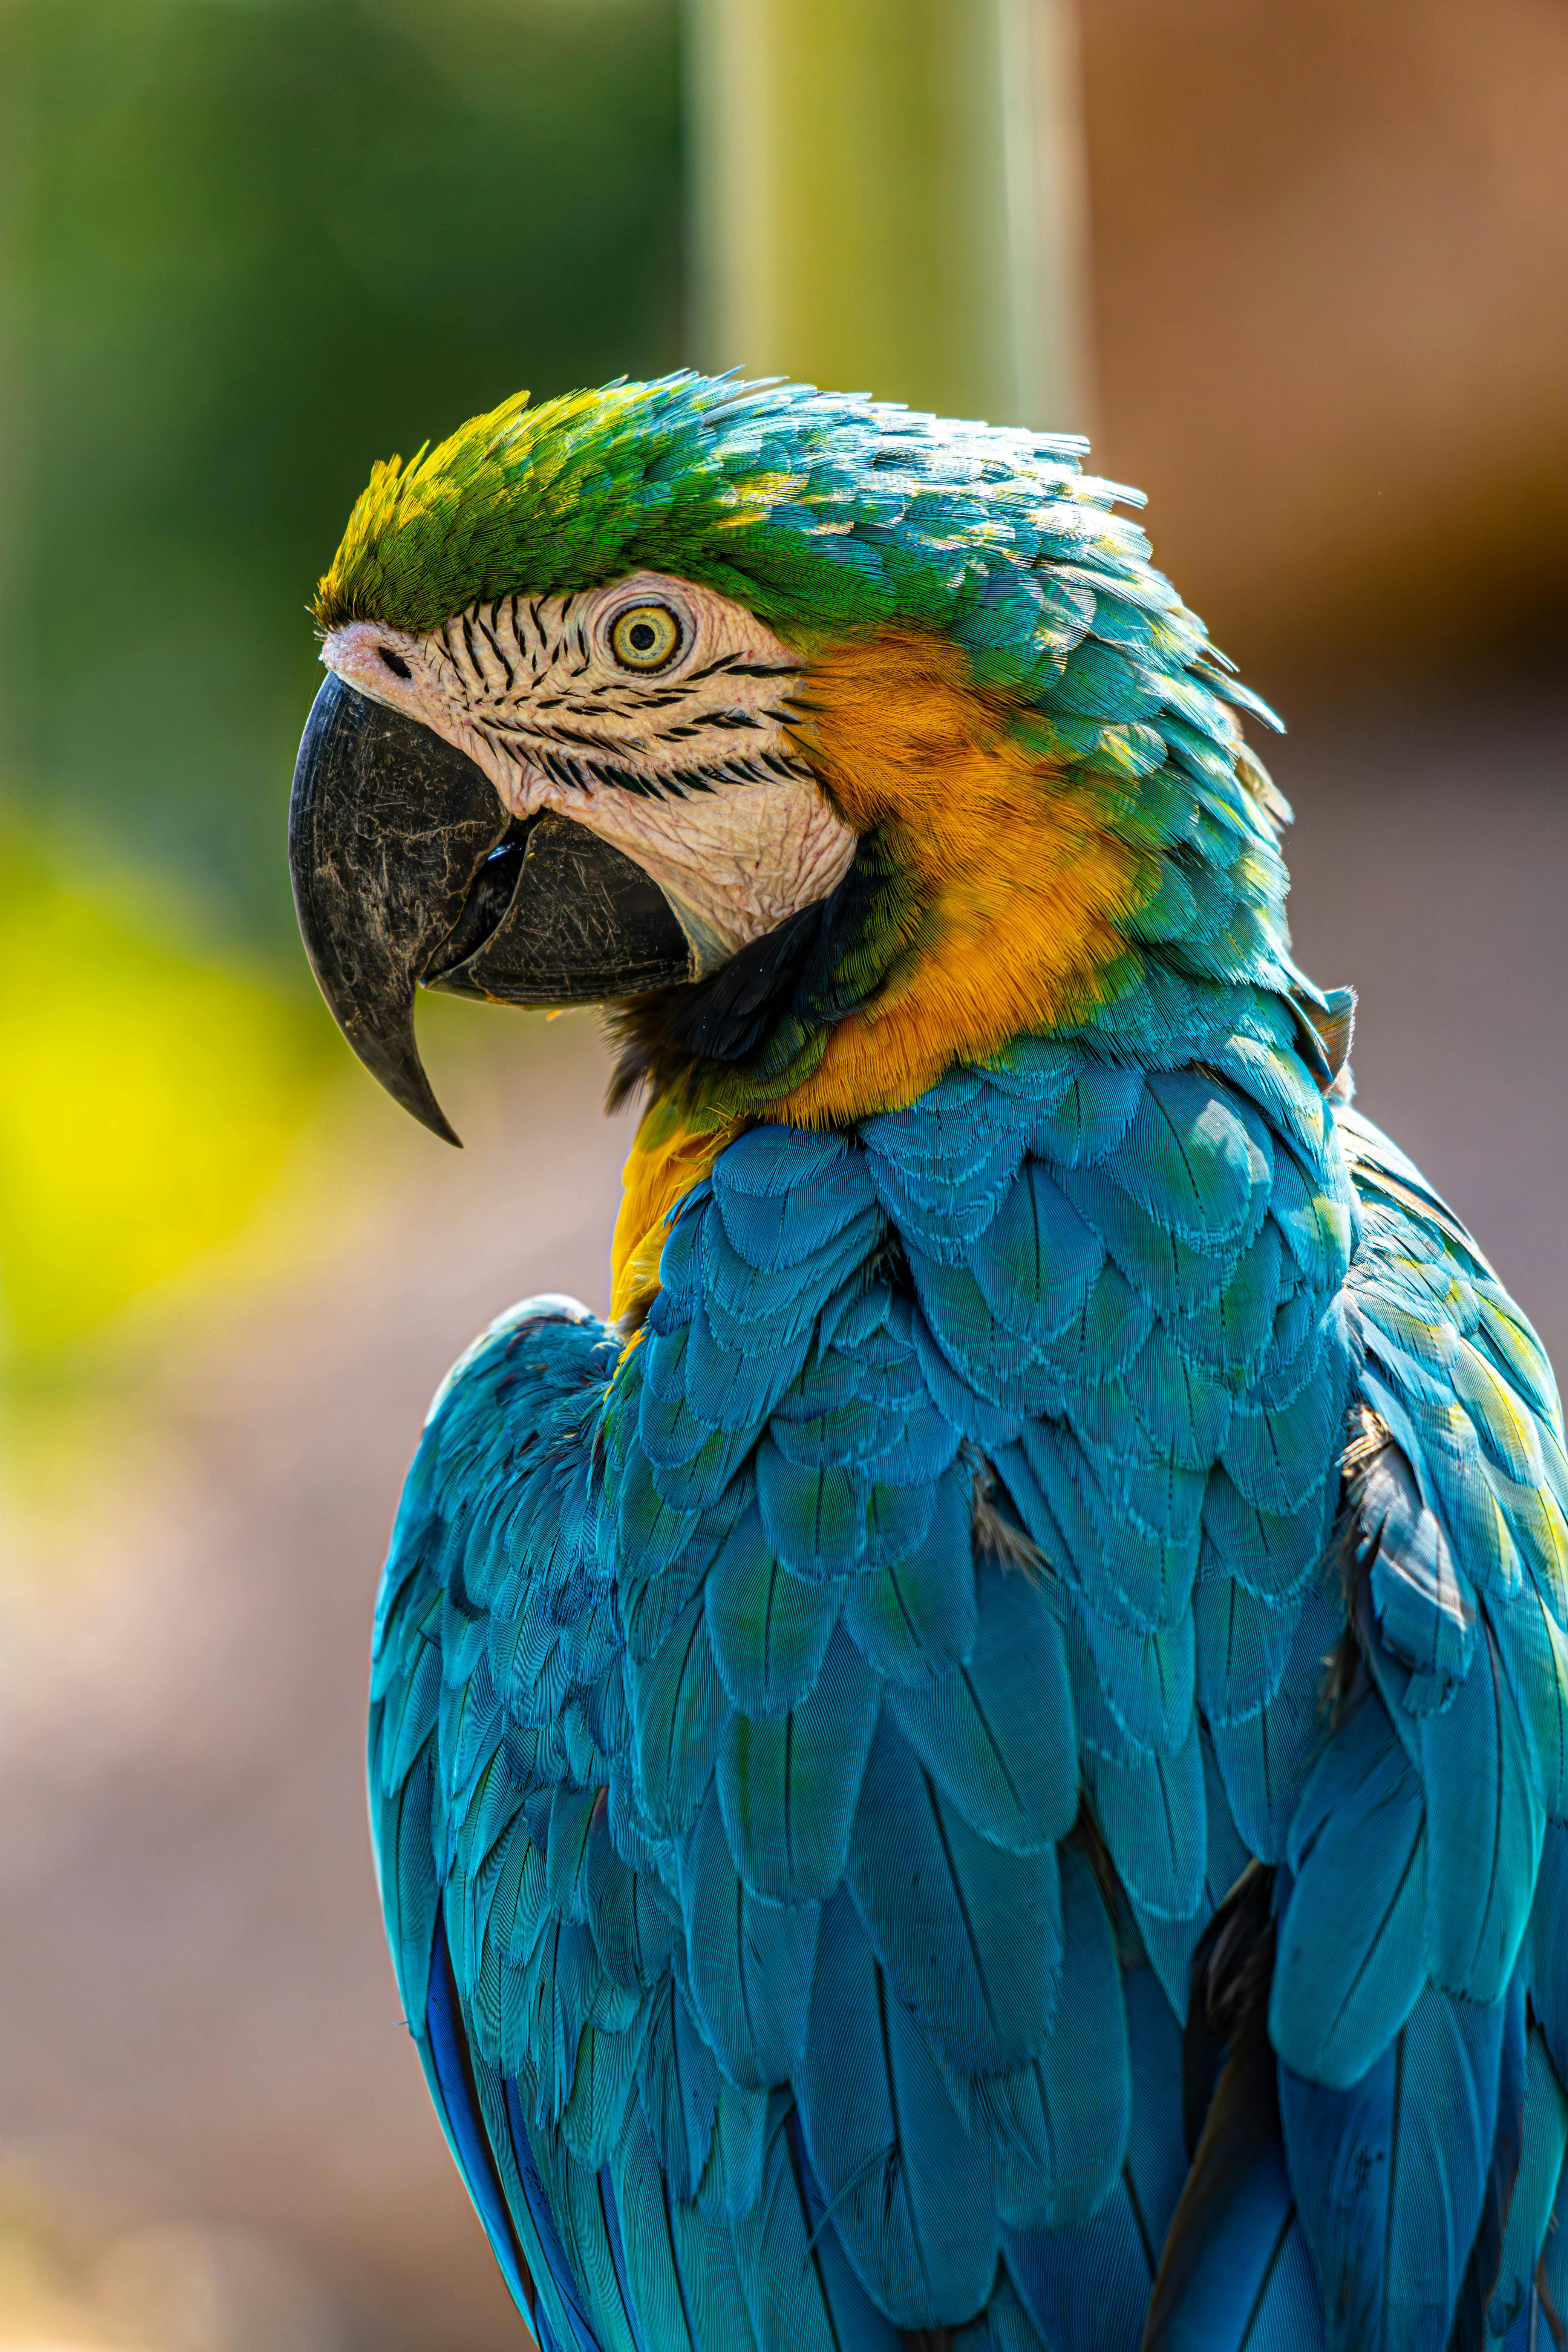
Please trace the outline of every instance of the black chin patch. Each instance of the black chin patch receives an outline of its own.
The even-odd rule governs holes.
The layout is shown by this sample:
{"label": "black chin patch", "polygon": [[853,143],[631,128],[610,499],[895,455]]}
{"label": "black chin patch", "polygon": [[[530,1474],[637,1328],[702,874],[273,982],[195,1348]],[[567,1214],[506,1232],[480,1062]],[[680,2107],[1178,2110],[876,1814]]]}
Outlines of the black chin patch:
{"label": "black chin patch", "polygon": [[822,904],[803,908],[774,929],[748,943],[706,980],[672,993],[664,1032],[671,1046],[699,1057],[733,1062],[743,1058],[760,1044],[771,1011],[792,994],[807,961],[822,920]]}
{"label": "black chin patch", "polygon": [[608,1099],[613,1110],[647,1083],[658,1088],[693,1066],[733,1067],[761,1055],[782,1017],[792,1014],[810,1026],[837,1018],[852,1007],[839,999],[834,975],[850,940],[859,932],[872,879],[858,856],[835,891],[742,948],[711,976],[616,1005],[612,1012],[612,1034],[620,1049]]}

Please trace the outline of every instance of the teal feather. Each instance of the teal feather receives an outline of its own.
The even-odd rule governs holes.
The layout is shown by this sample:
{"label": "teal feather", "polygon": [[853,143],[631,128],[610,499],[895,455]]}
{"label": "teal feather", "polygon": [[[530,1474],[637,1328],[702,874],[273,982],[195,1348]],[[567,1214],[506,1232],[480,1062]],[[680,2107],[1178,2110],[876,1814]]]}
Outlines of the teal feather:
{"label": "teal feather", "polygon": [[873,1669],[885,1681],[921,1685],[970,1661],[979,1623],[971,1543],[973,1482],[953,1470],[940,1481],[929,1530],[920,1546],[896,1563],[855,1575],[846,1586],[845,1625]]}
{"label": "teal feather", "polygon": [[978,1291],[992,1317],[1007,1329],[1030,1341],[1058,1339],[1080,1314],[1104,1258],[1103,1247],[1038,1161],[1028,1160],[983,1234],[968,1244],[964,1255]]}
{"label": "teal feather", "polygon": [[[843,1605],[845,1585],[839,1580],[799,1577],[782,1565],[766,1538],[755,1505],[747,1509],[721,1549],[703,1587],[707,1634],[716,1669],[731,1705],[742,1715],[755,1717],[786,1713],[812,1689]],[[854,1590],[868,1580],[857,1578]]]}
{"label": "teal feather", "polygon": [[609,2162],[623,2136],[637,2086],[637,2076],[647,2027],[647,2015],[641,2011],[632,2025],[616,2034],[590,2026],[584,2030],[571,2094],[561,2112],[560,2129],[566,2148],[577,2164],[594,2173]]}
{"label": "teal feather", "polygon": [[1286,2147],[1303,2229],[1323,2286],[1329,2351],[1364,2345],[1369,2352],[1443,2352],[1483,2206],[1496,2122],[1504,2005],[1477,2006],[1451,1999],[1429,1985],[1373,2066],[1346,2089],[1328,2089],[1281,2068],[1281,2108]]}
{"label": "teal feather", "polygon": [[841,1139],[822,1135],[803,1153],[797,1129],[760,1128],[739,1139],[723,1156],[713,1174],[713,1195],[728,1242],[756,1271],[770,1273],[786,1271],[814,1259],[853,1223],[875,1216],[875,1197],[863,1154],[849,1151]]}
{"label": "teal feather", "polygon": [[737,2263],[761,2352],[904,2352],[905,2340],[873,2303],[842,2251],[837,2232],[824,2212],[815,2211],[803,2172],[798,2119],[786,2097],[775,2096],[769,2109],[768,2136],[759,2197],[748,2214],[739,2219],[732,2233]]}
{"label": "teal feather", "polygon": [[1124,1139],[1142,1097],[1142,1077],[1135,1068],[1089,1058],[1070,1064],[1070,1082],[1054,1095],[1030,1126],[1029,1148],[1045,1164],[1068,1168],[1092,1165],[1105,1159]]}
{"label": "teal feather", "polygon": [[645,2342],[668,2352],[752,2352],[755,2339],[727,2231],[709,2221],[695,2204],[684,2204],[669,2194],[656,2146],[637,2116],[633,2116],[612,2168],[634,2305]]}
{"label": "teal feather", "polygon": [[753,1430],[763,1423],[803,1370],[815,1337],[809,1327],[799,1329],[775,1349],[723,1346],[715,1336],[705,1308],[700,1302],[691,1314],[683,1364],[683,1391],[710,1427],[724,1430]]}
{"label": "teal feather", "polygon": [[942,2326],[971,2315],[984,2302],[994,2269],[997,2243],[987,2179],[972,2159],[972,2137],[943,2074],[900,2002],[890,1997],[869,1940],[848,1895],[841,1890],[824,1909],[814,1980],[805,2060],[795,2082],[811,2161],[852,2263],[878,2304],[900,2327]]}
{"label": "teal feather", "polygon": [[685,2205],[693,2200],[712,2146],[719,2108],[721,2077],[711,2045],[695,2020],[680,1984],[668,1974],[663,1978],[646,2006],[636,2069],[638,2105],[660,2168],[674,2198]]}
{"label": "teal feather", "polygon": [[1173,1339],[1182,1351],[1212,1375],[1250,1381],[1259,1371],[1277,1330],[1277,1318],[1284,1291],[1283,1246],[1277,1223],[1268,1216],[1240,1259],[1219,1294],[1197,1312],[1176,1318],[1171,1328]]}
{"label": "teal feather", "polygon": [[[607,2164],[592,2172],[576,2162],[551,2167],[550,2193],[563,2246],[574,2275],[584,2281],[584,2303],[593,2305],[593,2335],[603,2352],[644,2352],[637,2315],[633,2305]],[[576,2347],[583,2343],[582,2334],[569,2333],[563,2342]],[[521,2182],[510,2193],[516,2199]],[[535,2314],[536,2327],[543,2315]]]}
{"label": "teal feather", "polygon": [[1234,1398],[1230,1383],[1208,1370],[1165,1325],[1157,1323],[1124,1372],[1125,1396],[1137,1424],[1160,1459],[1185,1469],[1208,1471],[1224,1445],[1231,1424]]}
{"label": "teal feather", "polygon": [[1347,1384],[1345,1361],[1339,1350],[1325,1349],[1317,1370],[1287,1402],[1241,1402],[1234,1412],[1219,1458],[1241,1496],[1263,1511],[1286,1517],[1305,1507],[1321,1487],[1321,1464],[1334,1455],[1343,1422]]}
{"label": "teal feather", "polygon": [[1293,1513],[1278,1514],[1261,1508],[1245,1495],[1222,1467],[1210,1474],[1204,1495],[1203,1525],[1205,1548],[1216,1567],[1263,1602],[1283,1607],[1294,1599],[1321,1559],[1328,1538],[1331,1502],[1321,1490],[1310,1492]]}
{"label": "teal feather", "polygon": [[1251,1223],[1259,1197],[1265,1209],[1272,1181],[1272,1150],[1259,1121],[1243,1116],[1210,1081],[1196,1072],[1151,1072],[1114,1167],[1118,1181],[1170,1231],[1205,1251],[1224,1247]]}
{"label": "teal feather", "polygon": [[1527,2003],[1523,1975],[1517,1972],[1504,1999],[1501,2045],[1497,2070],[1495,2119],[1480,2219],[1471,2246],[1456,2312],[1454,2333],[1479,2342],[1486,2327],[1486,2315],[1500,2275],[1505,2251],[1508,2220],[1515,2201],[1524,2148],[1525,2109],[1528,2082]]}
{"label": "teal feather", "polygon": [[1322,2304],[1300,2220],[1281,2137],[1276,2062],[1255,2008],[1239,2016],[1159,2260],[1142,2343],[1149,2352],[1316,2352],[1325,2342]]}
{"label": "teal feather", "polygon": [[1489,1622],[1485,1624],[1469,1674],[1446,1714],[1423,1720],[1420,1735],[1422,1777],[1426,1793],[1429,1840],[1426,1894],[1426,1950],[1436,1982],[1484,2003],[1499,1999],[1511,1976],[1526,1925],[1545,1827],[1518,1710]]}
{"label": "teal feather", "polygon": [[[949,1422],[925,1399],[899,1419],[884,1414],[875,1452],[867,1458],[866,1469],[873,1480],[874,1507],[880,1516],[879,1529],[873,1530],[868,1550],[873,1559],[899,1559],[906,1553],[890,1548],[894,1540],[888,1513],[901,1511],[920,1513],[918,1541],[924,1542],[938,1482],[959,1451],[961,1438]],[[912,1499],[900,1506],[894,1497],[900,1489]],[[926,1498],[917,1506],[912,1498],[918,1494]],[[908,1531],[899,1540],[909,1542]],[[911,1530],[914,1521],[904,1523]]]}
{"label": "teal feather", "polygon": [[1223,1725],[1254,1717],[1275,1696],[1286,1674],[1300,1611],[1300,1602],[1289,1599],[1279,1607],[1258,1599],[1238,1580],[1201,1569],[1194,1591],[1192,1622],[1195,1646],[1195,1680],[1199,1704],[1210,1723]]}
{"label": "teal feather", "polygon": [[[772,1443],[786,1462],[794,1468],[849,1467],[873,1469],[890,1448],[898,1423],[868,1399],[852,1394],[836,1402],[832,1391],[853,1383],[856,1367],[833,1350],[814,1368],[817,1378],[798,1383],[800,1393],[774,1412],[769,1432]],[[829,1381],[822,1380],[824,1371],[837,1376]],[[940,1433],[945,1440],[950,1434],[944,1423]]]}
{"label": "teal feather", "polygon": [[904,1738],[961,1816],[983,1837],[1016,1853],[1037,1851],[1064,1835],[1076,1816],[1078,1776],[1071,1698],[1059,1627],[1026,1575],[988,1559],[976,1570],[978,1623],[972,1656],[926,1686],[889,1685],[885,1703]]}
{"label": "teal feather", "polygon": [[982,1399],[1008,1412],[1031,1415],[1051,1410],[1061,1400],[1060,1381],[1043,1364],[1038,1348],[1029,1339],[996,1323],[971,1269],[964,1264],[948,1265],[927,1255],[906,1237],[905,1251],[924,1321],[953,1370]]}
{"label": "teal feather", "polygon": [[731,1853],[716,1793],[710,1792],[686,1846],[681,1868],[688,1967],[693,2003],[725,2075],[744,2089],[763,2089],[789,2079],[803,2055],[819,1913],[816,1903],[773,1904],[753,1895],[742,1880]]}
{"label": "teal feather", "polygon": [[1088,2221],[1055,2231],[1004,2231],[1006,2269],[1045,2347],[1087,2346],[1098,2352],[1138,2352],[1153,2272],[1132,2199],[1124,2182],[1118,2180],[1098,2211]]}
{"label": "teal feather", "polygon": [[1183,2137],[1183,2035],[1181,2022],[1152,1969],[1129,1967],[1122,1977],[1128,2026],[1131,2103],[1123,2178],[1143,2235],[1152,2249],[1163,2247],[1188,2170],[1188,2158]]}
{"label": "teal feather", "polygon": [[[600,1793],[591,1789],[572,1790],[559,1783],[552,1791],[546,1829],[544,1895],[551,1911],[572,1925],[585,1925],[588,1918],[587,1856],[594,1819],[601,1804]],[[502,1804],[507,1808],[497,1828],[509,1824],[514,1811],[503,1795]],[[504,1770],[492,1767],[498,1788],[504,1780]]]}
{"label": "teal feather", "polygon": [[1568,2084],[1568,1832],[1561,1823],[1552,1822],[1545,1833],[1531,1912],[1528,1954],[1528,1972],[1532,2014],[1542,2028],[1559,2079]]}
{"label": "teal feather", "polygon": [[[612,1982],[635,1992],[657,1981],[673,1952],[680,1927],[680,1914],[653,1871],[633,1867],[616,1852],[608,1829],[608,1808],[596,1808],[590,1834],[585,1868],[589,1927],[602,1965]],[[518,1910],[509,1927],[498,1896],[498,1933],[505,1933],[501,1949],[510,1957],[530,1942],[526,1912]],[[542,1922],[542,1907],[534,1916]]]}
{"label": "teal feather", "polygon": [[1254,1857],[1237,1826],[1218,1762],[1212,1729],[1200,1719],[1200,1736],[1205,1794],[1206,1845],[1205,1874],[1205,1900],[1211,1912],[1220,1905]]}
{"label": "teal feather", "polygon": [[931,1181],[961,1187],[986,1165],[995,1147],[1000,1130],[1010,1121],[1006,1102],[978,1072],[960,1069],[950,1072],[910,1108],[868,1118],[861,1130],[865,1143],[877,1154],[902,1168],[926,1169]]}
{"label": "teal feather", "polygon": [[1025,1423],[1020,1408],[999,1403],[989,1394],[982,1396],[952,1361],[922,1314],[917,1310],[911,1327],[911,1337],[921,1376],[932,1402],[962,1436],[979,1450],[994,1454],[1016,1443]]}
{"label": "teal feather", "polygon": [[[1537,2269],[1539,2307],[1553,2309],[1561,2315],[1568,2304],[1568,2178],[1560,2177],[1556,2200]],[[1516,2336],[1508,2352],[1521,2352]]]}
{"label": "teal feather", "polygon": [[1376,1693],[1369,1689],[1329,1740],[1303,1790],[1289,1833],[1289,1859],[1295,1884],[1283,1907],[1269,2011],[1270,2034],[1283,2063],[1309,2081],[1341,2087],[1355,2082],[1387,2048],[1421,1996],[1427,1970],[1426,1922],[1432,1870],[1429,1825],[1420,1781]]}
{"label": "teal feather", "polygon": [[885,1715],[871,1747],[848,1854],[847,1877],[889,1987],[941,2058],[965,2074],[995,2073],[1032,2056],[1051,2028],[1063,1949],[1062,1903],[1056,1849],[1048,1844],[1023,1855],[1002,1850],[978,1835],[943,1796]]}
{"label": "teal feather", "polygon": [[636,1750],[641,1799],[652,1822],[663,1836],[677,1837],[689,1825],[705,1795],[731,1714],[707,1635],[703,1595],[694,1595],[653,1659],[632,1674],[633,1711],[637,1729]]}
{"label": "teal feather", "polygon": [[784,1717],[731,1717],[718,1755],[717,1786],[727,1837],[741,1876],[752,1893],[784,1904],[826,1899],[842,1881],[852,1821],[880,1703],[880,1686],[841,1625],[830,1640],[820,1674],[807,1696]]}
{"label": "teal feather", "polygon": [[1079,1400],[1121,1377],[1154,1328],[1154,1310],[1113,1264],[1103,1265],[1079,1317],[1053,1342],[1041,1350],[1043,1358],[1063,1385],[1064,1401],[1069,1382]]}
{"label": "teal feather", "polygon": [[872,1149],[867,1153],[867,1164],[882,1207],[900,1232],[909,1234],[931,1255],[945,1263],[960,1263],[968,1245],[986,1232],[1014,1184],[1025,1147],[1025,1133],[1019,1125],[1010,1120],[996,1135],[989,1153],[979,1168],[956,1180],[948,1163]]}
{"label": "teal feather", "polygon": [[851,1219],[847,1228],[803,1265],[769,1274],[753,1267],[731,1245],[719,1216],[708,1212],[701,1219],[704,1306],[711,1330],[721,1346],[743,1352],[758,1345],[767,1350],[783,1349],[806,1331],[836,1289],[862,1265],[877,1237],[879,1220],[874,1209]]}
{"label": "teal feather", "polygon": [[1216,1297],[1239,1251],[1239,1245],[1199,1251],[1108,1175],[1102,1163],[1080,1168],[1061,1167],[1057,1172],[1062,1189],[1085,1223],[1100,1235],[1109,1256],[1158,1315],[1167,1319],[1200,1311]]}
{"label": "teal feather", "polygon": [[1547,2242],[1568,2143],[1568,2098],[1540,2030],[1531,2026],[1528,2038],[1526,2086],[1521,2122],[1521,2154],[1517,2179],[1509,2207],[1497,2281],[1489,2306],[1488,2324],[1493,2337],[1500,2339],[1526,2310],[1542,2247]]}
{"label": "teal feather", "polygon": [[709,2220],[728,2228],[752,2210],[761,2193],[770,2100],[765,2090],[740,2088],[721,2076],[714,2128],[709,2159],[699,2185],[697,2200]]}
{"label": "teal feather", "polygon": [[[993,2149],[994,2206],[1005,2230],[1025,2233],[1072,2230],[1101,2208],[1127,2158],[1133,2103],[1147,2094],[1147,2053],[1137,2037],[1130,2053],[1128,2016],[1110,1922],[1089,1866],[1071,1843],[1060,1848],[1060,1921],[1054,1945],[1059,1976],[1054,2005],[1028,2061],[980,2079],[973,2091],[978,2113],[984,2116]],[[1156,2113],[1150,2120],[1155,2132],[1164,2118]],[[1144,2062],[1135,2072],[1134,2053]]]}
{"label": "teal feather", "polygon": [[1129,1894],[1160,1919],[1173,1920],[1191,1918],[1202,1900],[1206,1851],[1206,1802],[1198,1726],[1194,1719],[1183,1745],[1171,1755],[1149,1752],[1124,1765],[1089,1752],[1084,1759],[1085,1780],[1104,1839]]}
{"label": "teal feather", "polygon": [[[1197,1567],[1205,1482],[1201,1475],[1167,1464],[1093,1458],[1079,1434],[1056,1423],[1036,1422],[1024,1430],[1023,1454],[1028,1478],[1014,1476],[1020,1510],[1038,1542],[1049,1549],[1054,1539],[1063,1547],[1062,1570],[1135,1626],[1173,1625],[1185,1611]],[[1027,1498],[1032,1486],[1041,1498],[1043,1516]]]}
{"label": "teal feather", "polygon": [[756,1463],[757,1497],[764,1536],[782,1563],[800,1578],[838,1579],[854,1571],[865,1559],[869,1491],[868,1479],[851,1464],[822,1459],[819,1447],[806,1462],[793,1459],[772,1433],[758,1446]]}
{"label": "teal feather", "polygon": [[1328,1738],[1329,1723],[1323,1701],[1328,1660],[1345,1630],[1342,1604],[1326,1577],[1309,1586],[1279,1688],[1260,1710],[1232,1722],[1221,1715],[1211,1716],[1211,1738],[1237,1827],[1249,1851],[1266,1863],[1280,1861],[1303,1786]]}
{"label": "teal feather", "polygon": [[1169,1757],[1184,1748],[1192,1727],[1195,1682],[1194,1620],[1191,1612],[1184,1614],[1169,1633],[1156,1628],[1138,1633],[1116,1624],[1085,1603],[1078,1612],[1098,1680],[1121,1731],[1133,1748],[1152,1749]]}

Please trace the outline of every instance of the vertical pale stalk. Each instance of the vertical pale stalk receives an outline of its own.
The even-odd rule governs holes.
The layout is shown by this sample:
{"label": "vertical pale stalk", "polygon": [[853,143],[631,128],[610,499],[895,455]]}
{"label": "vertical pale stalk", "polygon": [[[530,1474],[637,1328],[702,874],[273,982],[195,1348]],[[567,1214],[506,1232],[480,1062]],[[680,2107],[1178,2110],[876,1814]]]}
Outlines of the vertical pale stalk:
{"label": "vertical pale stalk", "polygon": [[694,356],[704,365],[786,374],[953,414],[1058,429],[1084,429],[1089,404],[1083,277],[1085,229],[1078,56],[1071,0],[686,0]]}

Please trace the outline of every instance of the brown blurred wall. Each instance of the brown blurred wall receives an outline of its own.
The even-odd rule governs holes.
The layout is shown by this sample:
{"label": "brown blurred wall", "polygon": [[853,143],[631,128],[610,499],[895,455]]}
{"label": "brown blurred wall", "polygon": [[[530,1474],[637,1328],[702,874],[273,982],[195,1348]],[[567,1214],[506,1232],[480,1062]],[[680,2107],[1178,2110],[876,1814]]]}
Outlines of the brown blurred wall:
{"label": "brown blurred wall", "polygon": [[1099,465],[1149,492],[1156,557],[1264,692],[1363,682],[1551,630],[1543,617],[1568,604],[1568,6],[1561,0],[1081,0],[1091,219]]}

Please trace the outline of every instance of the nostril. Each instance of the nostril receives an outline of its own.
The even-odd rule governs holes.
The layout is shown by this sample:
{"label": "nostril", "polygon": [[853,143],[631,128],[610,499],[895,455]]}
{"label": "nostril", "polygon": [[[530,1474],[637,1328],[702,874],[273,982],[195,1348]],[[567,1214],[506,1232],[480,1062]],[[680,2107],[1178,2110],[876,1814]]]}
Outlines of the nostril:
{"label": "nostril", "polygon": [[381,661],[387,669],[401,679],[406,680],[411,677],[411,671],[407,663],[395,652],[384,646],[381,646],[378,649]]}

